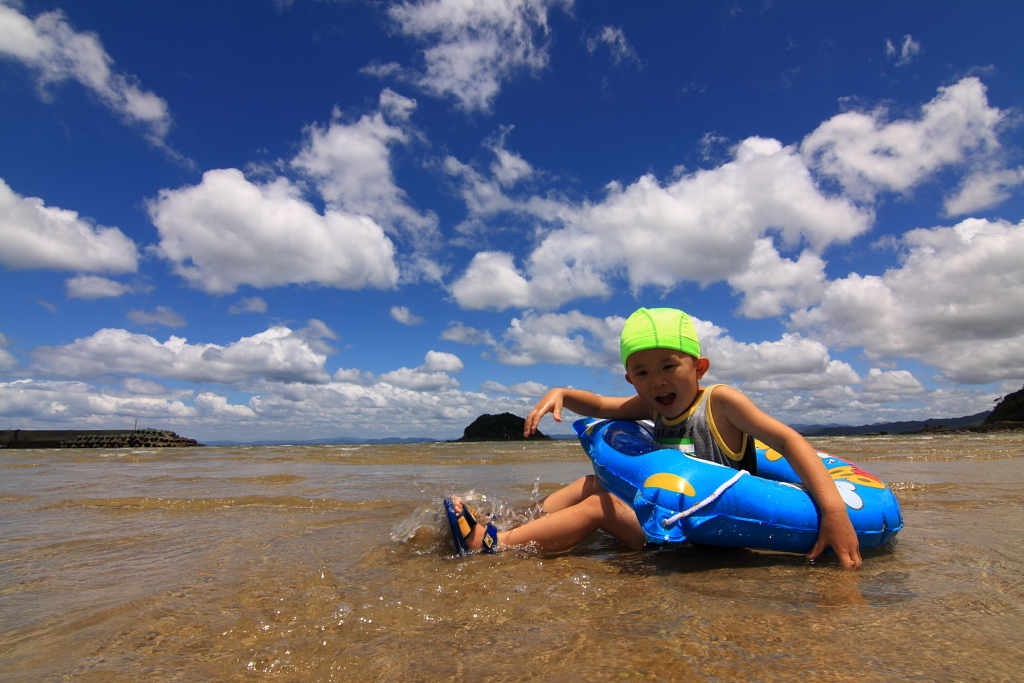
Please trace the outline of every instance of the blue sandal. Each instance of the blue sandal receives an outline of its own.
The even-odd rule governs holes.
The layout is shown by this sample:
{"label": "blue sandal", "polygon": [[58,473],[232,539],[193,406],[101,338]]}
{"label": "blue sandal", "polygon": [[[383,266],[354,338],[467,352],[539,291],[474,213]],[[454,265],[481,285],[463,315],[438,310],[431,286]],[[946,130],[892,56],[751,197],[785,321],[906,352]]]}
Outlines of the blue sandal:
{"label": "blue sandal", "polygon": [[444,501],[444,506],[454,547],[459,556],[466,556],[477,553],[497,553],[497,535],[498,531],[493,519],[487,521],[483,542],[483,546],[480,550],[469,549],[466,540],[478,523],[468,505],[464,501],[462,513],[456,513],[451,497],[447,497]]}

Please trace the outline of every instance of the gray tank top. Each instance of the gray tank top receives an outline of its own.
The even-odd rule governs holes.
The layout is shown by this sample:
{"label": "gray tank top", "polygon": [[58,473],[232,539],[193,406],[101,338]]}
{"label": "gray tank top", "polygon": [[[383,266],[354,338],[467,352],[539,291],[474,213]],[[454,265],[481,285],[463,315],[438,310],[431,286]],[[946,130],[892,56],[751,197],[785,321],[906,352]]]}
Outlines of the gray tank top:
{"label": "gray tank top", "polygon": [[685,413],[676,419],[666,422],[660,414],[655,413],[654,424],[654,436],[657,442],[668,448],[675,448],[691,456],[737,469],[746,470],[756,475],[756,456],[754,440],[744,433],[739,453],[732,452],[719,435],[715,425],[710,405],[710,397],[715,388],[722,385],[715,385],[703,390],[697,402]]}

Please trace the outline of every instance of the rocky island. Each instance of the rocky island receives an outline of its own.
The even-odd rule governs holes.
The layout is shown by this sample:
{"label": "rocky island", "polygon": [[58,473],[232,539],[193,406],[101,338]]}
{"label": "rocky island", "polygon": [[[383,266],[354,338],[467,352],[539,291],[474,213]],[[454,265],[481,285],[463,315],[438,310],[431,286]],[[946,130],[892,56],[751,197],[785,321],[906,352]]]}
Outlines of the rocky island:
{"label": "rocky island", "polygon": [[1019,422],[1024,423],[1024,388],[1003,397],[993,410],[986,420],[986,424],[1002,422]]}
{"label": "rocky island", "polygon": [[527,438],[522,436],[526,419],[510,413],[504,413],[497,415],[483,414],[465,429],[463,436],[455,441],[462,442],[505,441],[540,440],[550,440],[550,438],[539,431]]}

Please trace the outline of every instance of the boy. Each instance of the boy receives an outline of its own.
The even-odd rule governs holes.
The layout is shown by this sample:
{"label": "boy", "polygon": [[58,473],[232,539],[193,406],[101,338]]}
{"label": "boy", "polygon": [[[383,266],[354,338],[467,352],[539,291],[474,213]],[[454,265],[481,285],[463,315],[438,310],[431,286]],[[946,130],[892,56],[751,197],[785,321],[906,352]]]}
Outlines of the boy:
{"label": "boy", "polygon": [[[722,384],[702,389],[698,383],[711,366],[709,360],[701,355],[697,333],[687,313],[674,309],[640,309],[627,320],[620,338],[620,350],[628,381],[638,393],[629,397],[604,397],[582,390],[555,388],[541,398],[525,419],[524,436],[532,434],[545,414],[560,422],[563,407],[583,416],[622,420],[655,419],[655,435],[662,443],[692,442],[691,455],[743,470],[753,466],[755,437],[785,456],[822,512],[818,540],[805,557],[814,559],[830,546],[845,569],[857,569],[862,565],[858,540],[836,486],[812,446],[795,431],[762,412],[743,394]],[[543,516],[511,531],[500,532],[490,523],[478,523],[457,496],[445,501],[450,520],[455,520],[461,532],[452,529],[457,541],[469,549],[510,547],[534,543],[545,553],[569,549],[600,528],[631,548],[643,548],[648,540],[631,505],[609,492],[591,474],[544,498],[540,503]]]}

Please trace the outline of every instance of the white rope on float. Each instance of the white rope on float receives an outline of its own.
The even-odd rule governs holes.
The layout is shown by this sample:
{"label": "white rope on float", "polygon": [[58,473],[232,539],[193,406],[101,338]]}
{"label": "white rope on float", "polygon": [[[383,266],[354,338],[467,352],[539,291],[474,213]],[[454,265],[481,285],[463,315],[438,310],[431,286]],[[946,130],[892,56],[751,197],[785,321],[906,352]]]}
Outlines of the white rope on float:
{"label": "white rope on float", "polygon": [[661,522],[662,527],[666,529],[680,520],[687,517],[718,499],[721,495],[741,478],[750,473],[745,470],[739,470],[736,474],[717,488],[711,495],[687,509],[672,516],[666,519]]}

